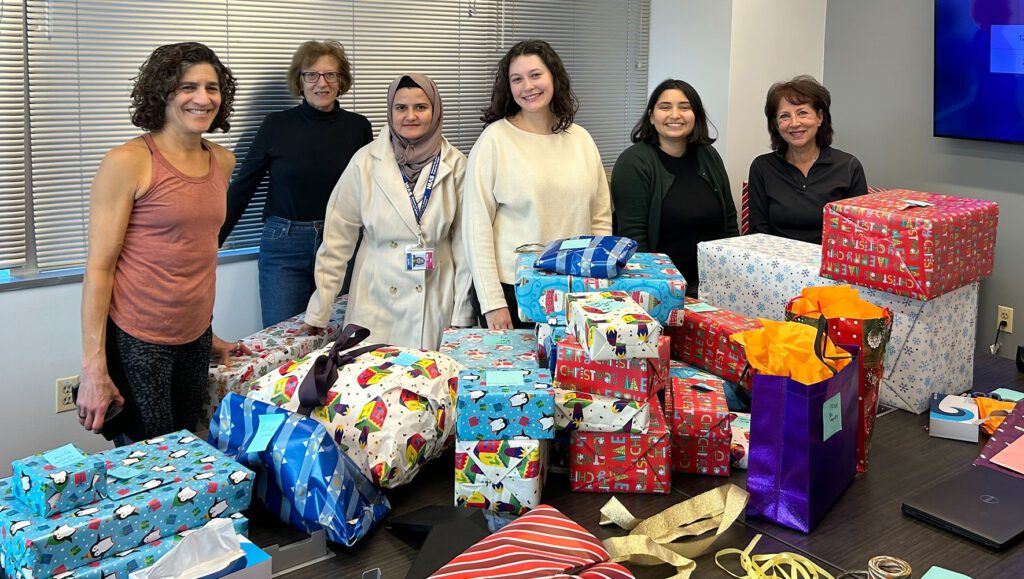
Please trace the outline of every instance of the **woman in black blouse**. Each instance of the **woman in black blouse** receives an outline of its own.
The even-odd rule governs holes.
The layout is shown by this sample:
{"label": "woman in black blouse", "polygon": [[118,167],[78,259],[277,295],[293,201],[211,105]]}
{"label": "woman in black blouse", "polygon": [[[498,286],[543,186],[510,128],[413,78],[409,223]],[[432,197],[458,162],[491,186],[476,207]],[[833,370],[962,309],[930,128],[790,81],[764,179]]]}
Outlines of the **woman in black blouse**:
{"label": "woman in black blouse", "polygon": [[787,82],[776,83],[768,90],[765,111],[773,152],[756,157],[749,168],[750,233],[765,233],[820,244],[822,239],[822,217],[824,205],[829,202],[865,194],[867,190],[865,175],[860,162],[852,155],[831,147],[833,132],[829,108],[831,99],[829,91],[810,76],[799,76]]}

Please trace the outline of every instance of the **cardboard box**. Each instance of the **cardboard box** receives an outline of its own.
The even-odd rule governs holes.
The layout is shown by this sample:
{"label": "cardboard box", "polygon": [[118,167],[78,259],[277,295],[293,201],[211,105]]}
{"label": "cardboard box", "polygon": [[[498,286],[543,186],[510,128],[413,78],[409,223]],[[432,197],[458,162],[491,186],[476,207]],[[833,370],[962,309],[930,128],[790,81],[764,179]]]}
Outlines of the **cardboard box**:
{"label": "cardboard box", "polygon": [[985,421],[980,418],[977,404],[973,397],[951,395],[933,394],[931,402],[929,416],[929,434],[932,436],[977,443],[979,439],[980,425]]}

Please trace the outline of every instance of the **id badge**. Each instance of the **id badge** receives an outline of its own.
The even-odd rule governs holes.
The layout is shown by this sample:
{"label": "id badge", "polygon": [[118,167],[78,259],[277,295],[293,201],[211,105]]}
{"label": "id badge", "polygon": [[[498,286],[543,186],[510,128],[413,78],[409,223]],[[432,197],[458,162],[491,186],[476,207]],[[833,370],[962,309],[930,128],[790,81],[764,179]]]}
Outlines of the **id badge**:
{"label": "id badge", "polygon": [[411,245],[406,247],[405,253],[406,263],[406,269],[409,271],[428,271],[434,269],[434,249],[429,247],[424,247],[417,245]]}

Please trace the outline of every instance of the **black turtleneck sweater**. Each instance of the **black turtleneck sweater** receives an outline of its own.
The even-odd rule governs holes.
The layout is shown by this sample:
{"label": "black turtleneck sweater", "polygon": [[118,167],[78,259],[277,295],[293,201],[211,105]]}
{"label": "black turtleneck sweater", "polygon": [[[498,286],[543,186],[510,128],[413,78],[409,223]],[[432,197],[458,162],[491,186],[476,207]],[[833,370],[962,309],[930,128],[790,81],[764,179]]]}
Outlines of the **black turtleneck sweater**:
{"label": "black turtleneck sweater", "polygon": [[265,175],[270,172],[268,193],[262,217],[274,216],[296,221],[324,221],[327,203],[338,180],[354,153],[373,139],[370,122],[364,116],[342,109],[337,102],[331,111],[323,112],[313,108],[304,100],[299,106],[279,112],[268,114],[261,125],[247,154],[228,190],[227,216],[218,241],[223,243],[244,212]]}

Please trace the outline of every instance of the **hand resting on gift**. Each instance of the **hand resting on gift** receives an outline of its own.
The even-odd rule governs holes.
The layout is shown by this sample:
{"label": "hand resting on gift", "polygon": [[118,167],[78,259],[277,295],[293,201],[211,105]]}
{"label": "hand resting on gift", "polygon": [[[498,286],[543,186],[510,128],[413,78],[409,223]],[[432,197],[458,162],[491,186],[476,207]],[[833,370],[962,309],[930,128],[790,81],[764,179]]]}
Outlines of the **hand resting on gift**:
{"label": "hand resting on gift", "polygon": [[488,329],[512,329],[513,327],[512,321],[509,309],[506,307],[493,310],[485,314],[485,318],[487,323]]}
{"label": "hand resting on gift", "polygon": [[303,322],[298,330],[298,335],[308,335],[312,336],[321,335],[325,330],[324,328],[313,326],[307,323]]}
{"label": "hand resting on gift", "polygon": [[232,356],[238,357],[245,356],[253,356],[252,350],[241,341],[233,342],[229,342],[222,339],[213,333],[210,357],[214,360],[219,360],[221,365],[230,366]]}

